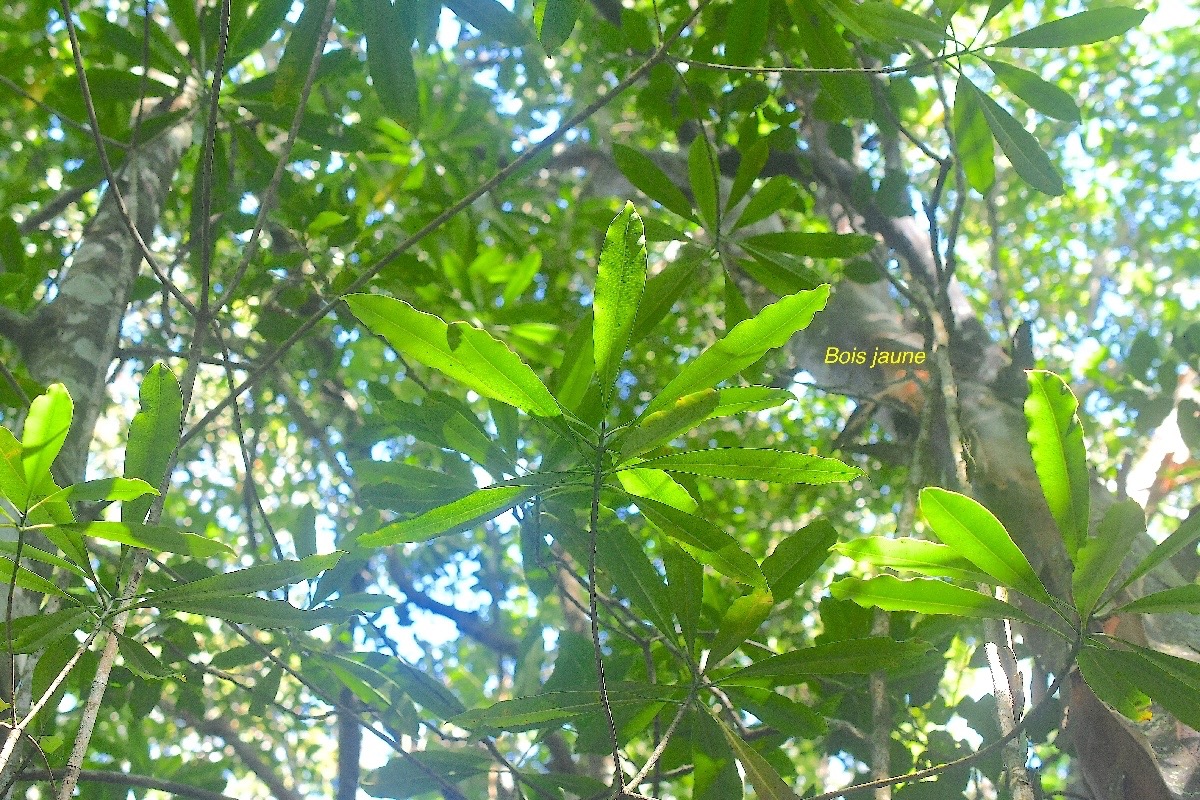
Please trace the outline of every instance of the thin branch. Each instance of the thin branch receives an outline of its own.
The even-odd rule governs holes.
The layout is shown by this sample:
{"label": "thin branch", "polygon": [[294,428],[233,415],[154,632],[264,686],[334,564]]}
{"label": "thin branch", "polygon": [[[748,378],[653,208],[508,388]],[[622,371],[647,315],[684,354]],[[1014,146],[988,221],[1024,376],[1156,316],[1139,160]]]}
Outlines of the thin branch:
{"label": "thin branch", "polygon": [[[55,117],[67,126],[76,128],[94,136],[99,129],[94,120],[91,127],[87,124],[80,122],[55,109],[36,96],[30,93],[6,76],[0,74],[0,85],[4,86],[27,101],[33,103],[47,113]],[[100,133],[100,139],[107,145],[121,149],[126,149],[129,145]]]}
{"label": "thin branch", "polygon": [[[238,800],[231,796],[195,787],[179,782],[138,774],[101,770],[82,770],[79,775],[79,782],[100,783],[132,788],[148,788],[196,800]],[[66,770],[26,769],[17,775],[16,780],[20,782],[31,782],[52,781],[63,776]]]}
{"label": "thin branch", "polygon": [[262,359],[258,368],[229,396],[220,402],[185,432],[181,441],[185,444],[196,436],[226,408],[260,379],[340,302],[341,297],[362,289],[382,270],[476,201],[519,172],[528,164],[546,152],[569,132],[578,127],[640,80],[667,56],[668,49],[684,33],[699,14],[713,0],[702,0],[699,5],[676,31],[641,65],[604,95],[593,101],[474,190],[465,195],[362,272],[360,276],[344,289],[339,297],[329,301],[311,315],[276,349]]}

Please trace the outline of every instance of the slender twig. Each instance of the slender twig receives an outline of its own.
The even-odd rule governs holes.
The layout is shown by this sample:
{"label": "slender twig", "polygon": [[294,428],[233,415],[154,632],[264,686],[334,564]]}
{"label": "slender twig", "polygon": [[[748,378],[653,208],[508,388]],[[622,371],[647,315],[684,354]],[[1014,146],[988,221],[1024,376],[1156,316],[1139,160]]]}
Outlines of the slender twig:
{"label": "slender twig", "polygon": [[[98,131],[98,127],[91,127],[87,124],[76,120],[47,104],[42,100],[24,89],[18,84],[6,76],[0,74],[0,85],[4,86],[27,101],[33,103],[47,113],[58,119],[62,123],[93,135]],[[121,149],[126,149],[129,145],[100,133],[100,139],[107,145]]]}
{"label": "slender twig", "polygon": [[183,436],[184,445],[196,436],[226,408],[260,379],[340,302],[341,297],[362,289],[382,270],[476,201],[525,168],[530,162],[544,154],[568,133],[578,127],[640,80],[667,56],[667,51],[712,0],[701,0],[699,5],[673,34],[640,66],[605,94],[587,105],[539,142],[528,149],[489,179],[448,207],[361,273],[339,296],[325,303],[300,324],[293,333],[273,351],[261,359],[259,366],[235,390],[188,429]]}
{"label": "slender twig", "polygon": [[[121,772],[98,770],[81,770],[79,777],[80,782],[109,784],[130,788],[148,788],[195,800],[237,800],[231,796],[198,788],[179,782],[143,775]],[[65,770],[27,769],[19,773],[15,780],[19,782],[29,782],[52,781],[64,775]]]}

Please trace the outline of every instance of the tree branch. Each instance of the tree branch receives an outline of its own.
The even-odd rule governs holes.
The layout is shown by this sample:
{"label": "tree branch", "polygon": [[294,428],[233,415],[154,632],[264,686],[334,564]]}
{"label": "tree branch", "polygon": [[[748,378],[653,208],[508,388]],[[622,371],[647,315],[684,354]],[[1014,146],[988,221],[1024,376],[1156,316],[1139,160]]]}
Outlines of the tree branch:
{"label": "tree branch", "polygon": [[[131,788],[147,788],[197,800],[237,800],[231,796],[191,786],[186,784],[150,776],[103,770],[82,770],[79,774],[79,781],[108,784]],[[65,774],[66,770],[27,769],[18,774],[16,780],[20,782],[41,782],[61,779]]]}

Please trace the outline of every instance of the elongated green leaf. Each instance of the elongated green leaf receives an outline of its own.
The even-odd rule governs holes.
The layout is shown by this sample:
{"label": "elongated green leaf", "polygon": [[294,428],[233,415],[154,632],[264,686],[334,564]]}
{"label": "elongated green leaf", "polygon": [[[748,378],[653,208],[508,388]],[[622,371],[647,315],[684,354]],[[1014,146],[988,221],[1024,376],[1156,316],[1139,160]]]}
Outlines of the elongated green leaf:
{"label": "elongated green leaf", "polygon": [[410,10],[403,1],[394,4],[389,0],[363,0],[362,5],[367,46],[367,64],[373,87],[385,114],[413,133],[419,128],[420,118],[419,90],[413,64],[412,47],[415,33]]}
{"label": "elongated green leaf", "polygon": [[706,419],[710,418],[718,407],[719,395],[715,389],[707,389],[678,399],[670,406],[641,418],[636,426],[621,439],[618,462],[622,462],[667,443],[681,434],[687,432]]}
{"label": "elongated green leaf", "polygon": [[346,621],[353,613],[342,609],[330,608],[306,610],[297,608],[282,600],[271,600],[254,596],[187,598],[177,602],[158,604],[160,609],[194,614],[222,619],[263,629],[277,629],[281,628],[307,630],[328,624],[336,624]]}
{"label": "elongated green leaf", "polygon": [[347,297],[346,301],[354,314],[372,331],[381,335],[403,356],[440,371],[480,394],[541,416],[559,416],[561,411],[551,394],[529,366],[505,345],[483,330],[458,322],[449,325],[434,315],[423,313],[402,301],[378,295],[356,294]]}
{"label": "elongated green leaf", "polygon": [[621,144],[613,144],[614,160],[622,173],[633,185],[653,200],[674,213],[690,220],[695,218],[692,204],[684,194],[653,160],[636,150]]}
{"label": "elongated green leaf", "polygon": [[479,489],[463,498],[413,518],[392,524],[358,538],[356,544],[361,547],[372,548],[404,543],[424,541],[435,536],[445,535],[469,529],[523,503],[537,493],[537,487],[507,486]]}
{"label": "elongated green leaf", "polygon": [[[140,408],[129,425],[122,475],[127,478],[139,478],[156,488],[162,484],[175,449],[180,439],[183,419],[182,393],[174,374],[164,365],[155,363],[145,375],[139,389]],[[152,497],[144,497],[125,502],[121,510],[121,521],[128,523],[143,523],[153,503]]]}
{"label": "elongated green leaf", "polygon": [[743,767],[747,779],[753,787],[759,800],[799,800],[798,796],[787,785],[776,770],[762,755],[718,718],[714,718],[720,727],[736,757]]}
{"label": "elongated green leaf", "polygon": [[775,602],[771,592],[766,590],[755,590],[750,594],[737,598],[731,603],[723,616],[711,646],[706,668],[712,669],[754,634],[770,614]]}
{"label": "elongated green leaf", "polygon": [[696,204],[705,225],[715,231],[719,225],[717,187],[717,168],[716,156],[704,135],[698,135],[690,144],[688,156],[689,181]]}
{"label": "elongated green leaf", "polygon": [[[22,653],[36,652],[55,642],[71,636],[81,628],[95,623],[94,616],[89,610],[76,606],[57,611],[16,618],[12,622],[12,631],[14,636],[13,647],[15,652]],[[78,643],[72,639],[71,646],[75,647]]]}
{"label": "elongated green leaf", "polygon": [[535,7],[534,18],[535,30],[544,49],[549,54],[561,47],[569,37],[577,21],[582,4],[581,0],[540,0]]}
{"label": "elongated green leaf", "polygon": [[936,51],[946,42],[946,32],[944,26],[932,18],[921,16],[893,4],[888,0],[867,0],[857,5],[851,5],[855,19],[878,39],[886,41],[898,38],[916,41],[928,45]]}
{"label": "elongated green leaf", "polygon": [[737,228],[751,225],[766,218],[792,203],[799,194],[799,190],[793,181],[786,176],[778,175],[769,178],[747,203],[737,220]]}
{"label": "elongated green leaf", "polygon": [[1122,675],[1118,668],[1124,665],[1115,664],[1106,656],[1113,651],[1109,648],[1089,643],[1082,647],[1077,657],[1077,663],[1086,683],[1100,699],[1131,720],[1144,721],[1150,718],[1150,698]]}
{"label": "elongated green leaf", "polygon": [[767,250],[784,253],[794,256],[804,256],[814,258],[849,258],[869,252],[877,243],[874,237],[861,234],[842,234],[819,232],[781,232],[756,235],[744,240],[751,246]]}
{"label": "elongated green leaf", "polygon": [[694,707],[688,711],[687,719],[690,724],[691,752],[694,766],[692,800],[725,800],[744,796],[744,787],[734,754],[723,732],[722,727],[706,709]]}
{"label": "elongated green leaf", "polygon": [[25,503],[30,494],[28,484],[26,483],[22,458],[22,448],[20,443],[7,428],[0,427],[0,493],[15,506],[19,506]]}
{"label": "elongated green leaf", "polygon": [[[26,559],[32,559],[72,573],[81,578],[85,578],[89,575],[80,567],[72,562],[24,542],[21,547],[21,558]],[[17,546],[16,541],[8,541],[0,540],[0,552],[12,556],[16,556]]]}
{"label": "elongated green leaf", "polygon": [[669,635],[674,632],[670,600],[662,579],[645,554],[642,547],[619,520],[612,518],[602,525],[596,536],[596,563],[630,601],[635,612],[645,616],[663,633]]}
{"label": "elongated green leaf", "polygon": [[72,603],[78,604],[78,600],[63,590],[53,582],[24,567],[17,567],[15,577],[13,560],[0,556],[0,585],[8,585],[14,582],[19,587],[46,595],[59,597],[67,600]]}
{"label": "elongated green leaf", "polygon": [[182,532],[166,525],[153,525],[131,522],[96,521],[88,523],[74,523],[58,526],[49,530],[48,535],[57,530],[77,536],[81,535],[145,549],[155,552],[168,552],[202,558],[233,553],[232,548],[221,542],[193,533]]}
{"label": "elongated green leaf", "polygon": [[24,423],[21,443],[23,476],[29,492],[25,498],[21,498],[24,508],[44,485],[51,483],[51,468],[63,445],[71,424],[73,412],[72,398],[63,384],[57,383],[48,387],[46,392],[33,399]]}
{"label": "elongated green leaf", "polygon": [[859,639],[850,639],[818,645],[768,657],[722,678],[718,682],[722,684],[750,683],[778,686],[796,684],[815,676],[849,673],[862,674],[898,667],[923,657],[931,650],[927,643],[918,641],[897,641],[887,637],[870,637]]}
{"label": "elongated green leaf", "polygon": [[1070,389],[1059,376],[1043,370],[1029,370],[1028,374],[1030,391],[1025,403],[1025,415],[1029,425],[1028,438],[1034,463],[1044,495],[1064,540],[1069,554],[1073,557],[1087,537],[1089,514],[1089,482],[1083,433],[1077,414],[1078,403]]}
{"label": "elongated green leaf", "polygon": [[1016,607],[985,594],[954,585],[935,578],[916,578],[901,580],[889,574],[868,579],[846,578],[831,585],[830,592],[835,598],[852,601],[863,607],[874,607],[889,611],[911,611],[927,614],[944,614],[974,618],[1012,619],[1033,622],[1030,618]]}
{"label": "elongated green leaf", "polygon": [[1113,613],[1167,613],[1182,612],[1194,614],[1200,614],[1200,585],[1193,584],[1164,590],[1144,596],[1115,609]]}
{"label": "elongated green leaf", "polygon": [[920,508],[931,529],[940,540],[1001,584],[1018,590],[1034,599],[1050,602],[1050,597],[1025,556],[1016,545],[998,519],[989,511],[970,497],[935,487],[927,487],[920,492]]}
{"label": "elongated green leaf", "polygon": [[496,0],[449,0],[444,4],[461,19],[482,32],[509,46],[518,47],[527,43],[531,38],[528,31],[513,12]]}
{"label": "elongated green leaf", "polygon": [[822,285],[816,289],[787,296],[761,310],[754,318],[741,322],[723,338],[717,341],[693,360],[687,363],[680,372],[651,402],[643,413],[648,414],[666,407],[679,397],[716,385],[752,364],[770,350],[783,345],[798,331],[808,326],[816,312],[824,307],[829,295],[829,285]]}
{"label": "elongated green leaf", "polygon": [[486,774],[495,765],[493,760],[488,754],[467,750],[421,750],[391,759],[381,768],[368,772],[363,781],[363,790],[371,797],[395,800],[407,800],[442,791],[443,785],[439,780],[455,784],[473,777]]}
{"label": "elongated green leaf", "polygon": [[649,459],[638,465],[642,467],[721,478],[787,483],[820,484],[848,481],[861,474],[861,470],[835,459],[777,450],[752,448],[717,448],[702,450],[689,450]]}
{"label": "elongated green leaf", "polygon": [[770,0],[735,0],[730,7],[730,21],[737,21],[726,30],[725,54],[730,64],[743,65],[754,65],[762,58],[770,19]]}
{"label": "elongated green leaf", "polygon": [[[601,711],[599,691],[594,690],[547,691],[539,695],[517,698],[499,702],[487,708],[470,710],[448,721],[455,726],[477,731],[499,730],[514,731],[529,730],[565,722],[581,715],[595,713]],[[629,708],[666,700],[672,687],[630,683],[612,683],[607,692],[610,706],[614,708]]]}
{"label": "elongated green leaf", "polygon": [[952,122],[955,142],[968,184],[977,191],[984,193],[989,190],[995,180],[994,139],[981,109],[978,93],[970,86],[964,84],[969,82],[961,73],[958,80],[952,116]]}
{"label": "elongated green leaf", "polygon": [[287,560],[269,564],[258,565],[184,583],[162,590],[148,593],[141,604],[152,607],[170,607],[177,608],[193,600],[210,600],[269,591],[304,580],[311,580],[338,562],[345,551],[338,551],[329,554],[315,555],[297,561]]}
{"label": "elongated green leaf", "polygon": [[628,344],[646,282],[647,258],[643,224],[632,203],[628,202],[609,226],[601,252],[593,307],[594,319],[593,336],[595,361],[604,403],[608,406],[614,382]]}
{"label": "elongated green leaf", "polygon": [[641,469],[637,467],[623,470],[617,473],[618,480],[625,491],[640,498],[652,498],[685,512],[691,513],[697,509],[697,502],[687,491],[666,472],[654,469]]}
{"label": "elongated green leaf", "polygon": [[1033,188],[1050,196],[1061,196],[1065,191],[1063,180],[1034,137],[1007,111],[987,95],[974,86],[969,80],[965,79],[959,83],[975,94],[989,129],[1019,176]]}
{"label": "elongated green leaf", "polygon": [[1045,23],[1002,40],[993,45],[999,47],[1054,48],[1092,44],[1125,34],[1130,29],[1140,24],[1147,14],[1146,10],[1120,6],[1087,10],[1071,16]]}
{"label": "elongated green leaf", "polygon": [[812,739],[825,733],[828,727],[825,718],[805,704],[786,697],[770,689],[753,686],[726,685],[722,690],[742,709],[749,712],[784,735],[800,739]]}
{"label": "elongated green leaf", "polygon": [[177,673],[164,664],[148,650],[144,644],[127,636],[121,635],[118,639],[118,646],[124,665],[140,677],[149,680],[160,680],[175,676]]}
{"label": "elongated green leaf", "polygon": [[249,55],[263,46],[281,27],[292,4],[291,0],[260,0],[245,23],[231,30],[226,67],[230,68],[237,65]]}
{"label": "elongated green leaf", "polygon": [[1143,510],[1135,501],[1126,500],[1115,503],[1108,508],[1095,536],[1088,538],[1078,552],[1077,565],[1072,575],[1072,583],[1075,606],[1084,620],[1090,615],[1109,586],[1124,560],[1131,550],[1137,538],[1145,532],[1145,515]]}
{"label": "elongated green leaf", "polygon": [[305,3],[301,13],[289,35],[275,71],[275,80],[272,96],[272,103],[277,108],[299,96],[312,61],[324,43],[320,39],[326,7],[318,2]]}
{"label": "elongated green leaf", "polygon": [[1047,116],[1057,119],[1077,123],[1081,121],[1079,110],[1072,96],[1059,87],[1044,80],[1035,73],[998,60],[984,59],[997,78],[1005,87],[1035,110]]}
{"label": "elongated green leaf", "polygon": [[767,589],[767,583],[755,559],[741,549],[734,539],[712,523],[663,503],[643,497],[632,498],[647,519],[665,534],[673,539],[690,555],[699,562],[732,579],[759,589]]}
{"label": "elongated green leaf", "polygon": [[718,390],[718,404],[708,418],[715,418],[770,409],[787,403],[795,399],[795,395],[789,390],[760,386],[749,386],[745,387],[731,387]]}
{"label": "elongated green leaf", "polygon": [[875,110],[871,86],[865,76],[856,72],[858,63],[848,43],[836,28],[833,19],[817,5],[795,3],[787,5],[796,24],[796,33],[812,67],[846,71],[822,73],[818,77],[824,97],[836,105],[846,117],[870,118]]}
{"label": "elongated green leaf", "polygon": [[780,600],[790,597],[828,558],[830,549],[837,541],[837,533],[827,521],[820,519],[789,535],[778,544],[769,556],[762,562],[761,569],[775,597]]}
{"label": "elongated green leaf", "polygon": [[757,142],[742,153],[730,192],[726,202],[726,210],[733,208],[744,197],[760,174],[767,160],[770,150],[768,143],[765,139]]}
{"label": "elongated green leaf", "polygon": [[1122,583],[1120,588],[1123,589],[1154,569],[1200,539],[1200,511],[1194,510],[1177,528],[1167,539],[1155,546]]}
{"label": "elongated green leaf", "polygon": [[973,582],[992,583],[993,579],[988,575],[976,569],[973,564],[948,545],[912,538],[889,539],[876,536],[853,540],[837,545],[836,550],[841,554],[860,562],[877,567],[884,567],[936,577],[946,577]]}
{"label": "elongated green leaf", "polygon": [[678,257],[661,271],[648,280],[640,303],[631,338],[632,343],[640,341],[668,315],[674,305],[693,284],[702,262],[701,256],[692,248],[685,248]]}
{"label": "elongated green leaf", "polygon": [[1095,648],[1091,657],[1106,672],[1114,675],[1124,683],[1131,684],[1167,709],[1179,721],[1188,726],[1200,726],[1200,664],[1141,647],[1135,647],[1133,651]]}
{"label": "elongated green leaf", "polygon": [[142,479],[112,478],[105,478],[67,486],[47,498],[48,501],[128,501],[147,495],[158,496],[158,490]]}
{"label": "elongated green leaf", "polygon": [[680,547],[667,539],[662,542],[661,550],[663,563],[667,576],[667,593],[671,603],[671,607],[689,651],[694,651],[696,634],[703,602],[703,569],[699,562]]}

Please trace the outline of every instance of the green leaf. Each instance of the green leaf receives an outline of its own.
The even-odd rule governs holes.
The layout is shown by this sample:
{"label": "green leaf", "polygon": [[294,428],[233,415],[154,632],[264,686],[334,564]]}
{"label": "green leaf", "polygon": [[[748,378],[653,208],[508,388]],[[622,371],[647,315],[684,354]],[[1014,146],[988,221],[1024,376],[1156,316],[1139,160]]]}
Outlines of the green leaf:
{"label": "green leaf", "polygon": [[[88,574],[79,566],[54,554],[42,550],[28,543],[22,543],[21,550],[21,558],[35,560],[69,572],[81,578],[87,578]],[[0,540],[0,551],[10,556],[16,556],[17,542]]]}
{"label": "green leaf", "polygon": [[1122,583],[1118,590],[1123,589],[1171,558],[1200,539],[1200,511],[1193,510],[1171,535],[1154,547]]}
{"label": "green leaf", "polygon": [[1033,188],[1050,196],[1061,196],[1065,191],[1063,180],[1034,137],[1006,110],[964,78],[961,83],[970,92],[974,93],[980,103],[980,107],[989,128],[1018,175]]}
{"label": "green leaf", "polygon": [[732,186],[726,202],[726,210],[731,209],[744,197],[760,174],[769,156],[770,148],[767,142],[765,139],[756,142],[748,149],[742,152]]}
{"label": "green leaf", "polygon": [[640,152],[624,145],[613,144],[613,156],[619,170],[631,183],[648,197],[674,213],[689,220],[695,220],[692,204],[686,196],[654,161]]}
{"label": "green leaf", "polygon": [[1092,44],[1122,35],[1142,22],[1148,12],[1144,10],[1121,6],[1113,6],[1083,11],[1068,17],[1044,23],[995,43],[996,47],[1053,48]]}
{"label": "green leaf", "polygon": [[144,644],[127,636],[118,635],[118,647],[125,666],[141,678],[148,680],[160,680],[175,676],[176,672],[164,664],[148,650]]}
{"label": "green leaf", "polygon": [[246,22],[231,31],[226,62],[226,68],[232,68],[267,43],[283,24],[286,14],[291,8],[292,0],[259,0]]}
{"label": "green leaf", "polygon": [[974,618],[1012,619],[1033,622],[1030,618],[1016,607],[988,595],[951,584],[935,578],[916,578],[901,580],[889,574],[868,579],[846,578],[831,585],[830,592],[834,598],[852,601],[865,608],[878,608],[888,611],[912,611],[925,614],[944,614]]}
{"label": "green leaf", "polygon": [[788,536],[776,546],[772,553],[763,560],[761,568],[773,594],[780,600],[791,596],[803,583],[809,579],[828,558],[830,549],[837,542],[837,533],[826,520],[818,519]]}
{"label": "green leaf", "polygon": [[707,227],[715,232],[719,227],[717,184],[717,168],[716,156],[704,135],[698,135],[693,140],[689,148],[688,159],[689,183],[702,219]]}
{"label": "green leaf", "polygon": [[1113,613],[1166,613],[1183,612],[1193,614],[1200,614],[1200,585],[1191,584],[1164,590],[1141,597],[1114,610]]}
{"label": "green leaf", "polygon": [[793,685],[820,675],[863,674],[896,668],[925,657],[931,650],[930,645],[921,641],[899,641],[886,637],[870,637],[858,639],[849,639],[822,644],[768,657],[720,679],[719,684],[768,684],[774,686]]}
{"label": "green leaf", "polygon": [[718,404],[708,418],[715,418],[770,409],[788,403],[796,398],[790,390],[759,386],[725,388],[718,390]]}
{"label": "green leaf", "polygon": [[736,599],[726,609],[712,643],[705,668],[710,669],[716,666],[754,634],[770,614],[775,602],[771,592],[767,590],[757,590]]}
{"label": "green leaf", "polygon": [[1098,646],[1088,642],[1080,651],[1077,657],[1077,663],[1086,683],[1093,691],[1099,699],[1111,706],[1131,720],[1144,721],[1150,718],[1150,699],[1118,671],[1119,665],[1112,663],[1107,654],[1112,652],[1111,648]]}
{"label": "green leaf", "polygon": [[[272,95],[272,105],[279,108],[299,97],[312,62],[324,44],[320,36],[325,14],[326,6],[318,2],[304,3],[303,9],[289,35],[275,71],[275,80]],[[190,4],[190,0],[179,1]]]}
{"label": "green leaf", "polygon": [[734,580],[758,589],[767,589],[767,583],[755,559],[743,551],[733,538],[712,523],[663,503],[645,497],[632,497],[633,501],[648,521],[679,544],[686,552],[699,562]]}
{"label": "green leaf", "polygon": [[720,727],[737,759],[741,763],[747,779],[753,787],[759,800],[799,800],[798,796],[791,790],[778,773],[762,755],[717,717],[712,717]]}
{"label": "green leaf", "polygon": [[147,495],[158,496],[158,490],[142,479],[106,478],[70,485],[47,497],[46,501],[128,501]]}
{"label": "green leaf", "polygon": [[852,7],[854,18],[880,41],[890,41],[900,39],[916,41],[927,45],[935,51],[939,50],[946,42],[946,33],[944,25],[931,18],[919,15],[897,6],[886,0],[867,0]]}
{"label": "green leaf", "polygon": [[528,31],[521,23],[515,14],[496,0],[446,0],[445,5],[453,11],[458,17],[483,33],[494,38],[501,43],[514,47],[518,47],[527,43],[531,38]]}
{"label": "green leaf", "polygon": [[582,4],[581,0],[539,0],[535,7],[534,18],[535,30],[544,49],[549,53],[561,47],[569,37],[576,24]]}
{"label": "green leaf", "polygon": [[488,773],[495,763],[489,754],[465,750],[424,750],[405,753],[403,757],[392,758],[381,768],[368,772],[363,781],[363,790],[372,797],[406,800],[441,791],[443,786],[436,778],[455,784],[474,777]]}
{"label": "green leaf", "polygon": [[33,399],[25,419],[21,443],[22,449],[21,457],[23,476],[28,492],[17,505],[24,509],[45,486],[52,485],[51,468],[63,445],[71,424],[73,412],[72,398],[63,383],[55,383],[48,387],[45,393]]}
{"label": "green leaf", "polygon": [[828,728],[825,718],[805,704],[786,697],[770,689],[751,686],[726,686],[722,689],[738,706],[777,730],[783,735],[799,739],[813,739],[825,733]]}
{"label": "green leaf", "polygon": [[[140,478],[155,487],[162,485],[181,434],[183,418],[183,400],[181,390],[173,373],[164,364],[154,364],[144,377],[139,388],[140,407],[130,424],[127,437],[123,475],[127,478]],[[143,523],[154,501],[145,497],[123,503],[121,511],[121,521],[128,523]]]}
{"label": "green leaf", "polygon": [[711,389],[706,389],[677,399],[671,406],[641,418],[635,427],[628,431],[620,441],[618,463],[622,463],[633,457],[654,449],[691,430],[704,420],[712,417],[719,404],[718,391]]}
{"label": "green leaf", "polygon": [[1051,598],[1027,560],[998,519],[988,510],[970,497],[935,487],[925,487],[920,493],[921,511],[934,534],[945,544],[1003,585],[1016,589],[1034,599],[1050,603]]}
{"label": "green leaf", "polygon": [[197,55],[201,49],[199,25],[196,5],[190,0],[166,0],[166,4],[170,12],[170,18],[180,37],[187,45],[190,52]]}
{"label": "green leaf", "polygon": [[[583,715],[601,712],[599,691],[593,690],[546,691],[539,695],[501,701],[486,708],[470,710],[449,720],[451,725],[478,732],[498,730],[511,731],[522,731],[557,725]],[[609,685],[607,693],[611,708],[634,708],[666,700],[674,687],[645,684],[615,683]]]}
{"label": "green leaf", "polygon": [[835,459],[777,450],[758,448],[716,448],[701,450],[689,450],[649,459],[637,466],[719,478],[786,483],[823,484],[848,481],[861,474],[861,470]]}
{"label": "green leaf", "polygon": [[1078,552],[1076,560],[1076,567],[1072,574],[1072,583],[1075,606],[1082,618],[1087,619],[1095,609],[1099,600],[1109,586],[1124,560],[1133,549],[1135,541],[1146,532],[1145,512],[1134,500],[1117,501],[1108,508],[1095,536],[1088,538]]}
{"label": "green leaf", "polygon": [[59,530],[71,534],[111,541],[129,546],[142,548],[155,552],[168,552],[200,558],[233,554],[233,549],[223,543],[198,534],[183,532],[169,526],[127,522],[96,521],[88,523],[74,523],[56,526],[49,531]]}
{"label": "green leaf", "polygon": [[1035,73],[1004,62],[991,59],[984,59],[1001,83],[1010,91],[1034,109],[1047,116],[1060,120],[1077,123],[1081,121],[1079,110],[1072,96],[1059,87],[1044,80]]}
{"label": "green leaf", "polygon": [[367,48],[367,64],[373,87],[385,114],[412,132],[418,131],[420,120],[420,94],[413,63],[412,50],[414,35],[410,4],[401,1],[394,4],[389,0],[363,0],[362,4]]}
{"label": "green leaf", "polygon": [[274,590],[304,580],[311,580],[336,564],[345,551],[337,551],[333,553],[310,556],[301,560],[286,560],[268,564],[258,565],[179,584],[165,589],[148,593],[139,605],[153,607],[178,607],[194,600],[209,600]]}
{"label": "green leaf", "polygon": [[691,753],[694,767],[692,800],[726,800],[744,797],[744,787],[737,765],[735,756],[723,732],[723,728],[706,709],[693,706],[687,716],[690,723]]}
{"label": "green leaf", "polygon": [[740,228],[765,219],[785,207],[789,206],[799,195],[799,190],[794,182],[786,176],[778,175],[770,177],[748,202],[737,220],[736,227]]}
{"label": "green leaf", "polygon": [[968,80],[960,73],[957,85],[952,116],[952,127],[958,152],[968,184],[981,194],[987,192],[995,181],[994,141],[986,119],[983,114],[977,91],[967,84]]}
{"label": "green leaf", "polygon": [[678,258],[648,280],[638,310],[631,337],[632,342],[639,342],[655,328],[669,313],[674,305],[694,283],[702,259],[691,249],[685,249]]}
{"label": "green leaf", "polygon": [[862,68],[848,43],[835,26],[830,16],[814,4],[791,3],[788,7],[796,24],[795,29],[801,45],[808,57],[810,67],[848,71],[843,73],[821,73],[817,78],[822,88],[822,94],[845,116],[867,119],[874,114],[875,108],[871,85],[863,74],[855,71]]}
{"label": "green leaf", "polygon": [[354,314],[373,332],[381,335],[403,356],[442,372],[483,396],[504,402],[531,413],[551,417],[560,415],[561,411],[554,398],[530,367],[505,345],[484,331],[458,321],[449,325],[436,316],[419,311],[403,301],[377,295],[353,294],[345,299]]}
{"label": "green leaf", "polygon": [[[76,606],[49,613],[42,613],[12,620],[13,644],[14,651],[20,653],[30,653],[39,651],[51,644],[71,636],[82,627],[96,623],[93,614],[87,609]],[[79,644],[73,640],[69,643],[73,649]]]}
{"label": "green leaf", "polygon": [[1200,664],[1141,647],[1136,647],[1132,650],[1094,648],[1091,655],[1094,664],[1123,683],[1132,685],[1160,704],[1181,723],[1194,727],[1200,725]]}
{"label": "green leaf", "polygon": [[662,633],[669,635],[674,632],[670,600],[662,578],[645,555],[642,545],[631,535],[622,522],[613,517],[601,525],[596,538],[596,563],[630,601],[635,612],[645,615]]}
{"label": "green leaf", "polygon": [[1057,375],[1043,370],[1028,370],[1029,394],[1024,404],[1025,415],[1029,425],[1028,437],[1035,468],[1048,505],[1061,533],[1068,552],[1072,557],[1087,538],[1089,517],[1089,482],[1083,433],[1077,413],[1078,403],[1067,384]]}
{"label": "green leaf", "polygon": [[903,537],[894,539],[873,536],[854,540],[837,545],[836,550],[847,557],[872,566],[936,577],[946,577],[970,582],[993,583],[990,576],[976,569],[974,565],[952,548],[946,545],[919,539]]}
{"label": "green leaf", "polygon": [[680,629],[689,650],[694,652],[696,633],[703,601],[703,567],[691,555],[668,539],[663,540],[661,550],[663,563],[667,577],[667,592],[675,618],[678,620]]}
{"label": "green leaf", "polygon": [[0,556],[0,585],[10,585],[15,582],[16,586],[46,595],[59,597],[75,604],[80,603],[77,599],[63,590],[55,583],[24,567],[17,567],[14,575],[14,564],[12,560]]}
{"label": "green leaf", "polygon": [[617,472],[618,481],[626,492],[641,498],[653,498],[682,511],[692,514],[697,508],[697,502],[686,490],[667,473],[661,470],[645,469],[635,467]]}
{"label": "green leaf", "polygon": [[343,214],[327,209],[320,212],[305,228],[305,234],[309,236],[314,236],[340,225],[350,218],[348,215]]}
{"label": "green leaf", "polygon": [[0,427],[0,493],[15,506],[23,505],[30,495],[29,487],[26,482],[22,458],[22,448],[20,443],[7,428]]}
{"label": "green leaf", "polygon": [[421,542],[433,537],[467,530],[522,504],[537,493],[538,487],[516,486],[506,486],[478,489],[465,497],[410,519],[391,524],[358,538],[355,545],[366,548],[373,548],[412,542]]}
{"label": "green leaf", "polygon": [[593,337],[595,362],[605,406],[609,406],[611,393],[622,359],[627,348],[640,301],[646,284],[647,258],[643,224],[632,203],[628,201],[607,230],[600,258],[593,305]]}
{"label": "green leaf", "polygon": [[734,0],[729,9],[730,26],[725,29],[725,56],[729,63],[737,65],[751,65],[757,63],[763,56],[770,16],[770,0]]}
{"label": "green leaf", "polygon": [[745,242],[751,246],[794,256],[801,256],[813,258],[849,258],[867,253],[878,244],[874,237],[862,234],[843,234],[820,232],[780,232],[761,234],[747,238]]}
{"label": "green leaf", "polygon": [[297,608],[282,600],[273,600],[252,596],[234,596],[230,597],[212,597],[188,598],[175,602],[164,602],[156,605],[161,609],[194,614],[222,619],[263,629],[276,629],[283,628],[309,630],[327,624],[337,624],[343,622],[351,616],[351,612],[333,608],[306,610]]}

